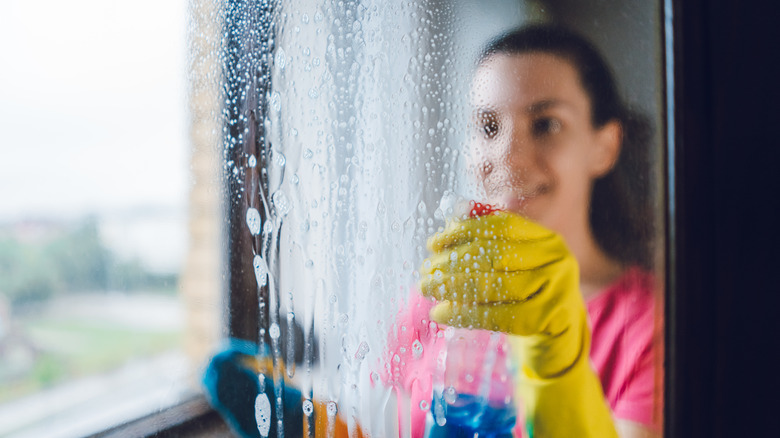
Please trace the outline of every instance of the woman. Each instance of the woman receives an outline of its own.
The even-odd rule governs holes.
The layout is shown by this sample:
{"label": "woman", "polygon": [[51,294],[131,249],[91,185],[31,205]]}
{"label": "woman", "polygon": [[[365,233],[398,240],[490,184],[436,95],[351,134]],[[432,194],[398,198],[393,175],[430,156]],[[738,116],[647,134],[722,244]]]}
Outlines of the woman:
{"label": "woman", "polygon": [[470,329],[485,329],[503,332],[518,364],[516,387],[527,436],[652,436],[660,430],[655,340],[656,327],[649,244],[652,233],[645,159],[649,129],[620,100],[611,73],[600,55],[585,39],[569,31],[551,26],[534,26],[513,31],[494,40],[481,55],[472,88],[476,133],[473,144],[474,169],[488,202],[501,211],[449,222],[448,227],[428,241],[432,255],[422,267],[421,293],[430,300],[415,298],[400,317],[416,327],[399,344],[419,341],[430,358],[424,362],[402,357],[402,365],[394,367],[395,379],[414,394],[425,394],[431,384],[422,368],[431,368],[432,356],[443,342],[435,329],[426,328],[419,316],[430,308],[430,319],[440,324]]}

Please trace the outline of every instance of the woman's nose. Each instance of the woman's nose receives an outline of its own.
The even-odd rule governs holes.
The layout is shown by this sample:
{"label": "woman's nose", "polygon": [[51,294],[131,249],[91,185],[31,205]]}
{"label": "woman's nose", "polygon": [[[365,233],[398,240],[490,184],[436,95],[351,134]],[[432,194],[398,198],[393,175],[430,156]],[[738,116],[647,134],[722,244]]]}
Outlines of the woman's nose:
{"label": "woman's nose", "polygon": [[501,160],[503,165],[513,169],[520,169],[524,170],[529,168],[535,163],[536,159],[535,149],[526,130],[521,127],[514,127],[506,134],[505,143],[502,148]]}

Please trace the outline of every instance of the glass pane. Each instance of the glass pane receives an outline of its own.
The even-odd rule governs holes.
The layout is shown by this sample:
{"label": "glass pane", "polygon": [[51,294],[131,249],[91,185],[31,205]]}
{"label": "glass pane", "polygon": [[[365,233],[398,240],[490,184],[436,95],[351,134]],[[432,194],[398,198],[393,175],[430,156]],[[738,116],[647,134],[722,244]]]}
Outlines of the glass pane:
{"label": "glass pane", "polygon": [[[556,436],[607,436],[608,430],[660,430],[661,272],[653,261],[661,252],[659,199],[661,78],[659,4],[588,6],[575,2],[285,2],[270,6],[239,3],[247,13],[228,16],[227,29],[242,40],[243,60],[224,57],[229,82],[247,85],[226,99],[229,124],[246,123],[227,137],[228,150],[258,136],[259,148],[227,164],[238,176],[263,163],[268,172],[230,196],[245,205],[247,232],[256,237],[252,256],[260,293],[260,315],[268,314],[263,351],[275,368],[260,368],[267,389],[253,400],[258,431],[273,434],[274,415],[282,414],[284,431],[295,436],[301,428],[319,436],[441,436],[544,432]],[[274,36],[264,43],[256,40],[271,20]],[[256,95],[267,107],[248,105]]]}
{"label": "glass pane", "polygon": [[[205,133],[216,131],[216,117],[193,120],[193,143],[187,135],[186,2],[49,1],[36,2],[6,1],[0,19],[0,49],[8,57],[0,87],[0,189],[0,385],[0,436],[85,436],[179,403],[195,393],[199,369],[218,341],[221,326],[219,150]],[[190,92],[193,110],[205,106],[208,115],[215,106],[202,89]]]}

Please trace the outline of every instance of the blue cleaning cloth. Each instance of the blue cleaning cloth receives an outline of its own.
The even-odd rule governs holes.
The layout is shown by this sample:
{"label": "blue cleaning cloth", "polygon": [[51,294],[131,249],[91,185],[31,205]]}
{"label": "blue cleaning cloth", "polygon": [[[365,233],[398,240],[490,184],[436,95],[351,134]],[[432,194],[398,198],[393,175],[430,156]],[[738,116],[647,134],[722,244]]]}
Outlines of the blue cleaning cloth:
{"label": "blue cleaning cloth", "polygon": [[[258,347],[255,343],[240,339],[229,339],[226,346],[212,358],[204,374],[202,382],[209,402],[220,414],[233,431],[242,438],[251,438],[267,436],[277,437],[277,407],[275,401],[274,384],[272,376],[266,375],[260,377],[252,366],[254,357],[258,355]],[[299,437],[303,435],[302,395],[300,391],[281,382],[283,388],[282,403],[284,426],[284,436]],[[263,391],[270,402],[270,429],[267,423],[258,425],[254,403],[261,391],[261,381]],[[267,346],[263,353],[263,358],[268,356]]]}

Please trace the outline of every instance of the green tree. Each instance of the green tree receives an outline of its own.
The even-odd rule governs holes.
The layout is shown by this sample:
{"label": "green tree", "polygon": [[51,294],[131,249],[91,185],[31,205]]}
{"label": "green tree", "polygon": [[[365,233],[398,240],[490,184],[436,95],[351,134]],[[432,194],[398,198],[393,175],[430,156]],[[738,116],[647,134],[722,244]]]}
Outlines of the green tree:
{"label": "green tree", "polygon": [[52,267],[52,263],[40,245],[22,243],[14,239],[4,238],[0,240],[0,292],[6,295],[11,303],[15,305],[27,302],[46,299],[63,290],[64,286],[58,269]]}
{"label": "green tree", "polygon": [[151,273],[137,260],[121,261],[104,245],[100,237],[98,223],[95,218],[89,218],[47,240],[22,241],[14,237],[0,236],[0,293],[7,296],[12,305],[44,300],[64,293],[115,290],[131,291],[140,289],[169,290],[176,281],[176,276]]}
{"label": "green tree", "polygon": [[56,269],[65,286],[68,291],[106,290],[109,286],[110,267],[113,263],[114,256],[103,244],[100,238],[97,222],[95,218],[88,218],[74,230],[50,242],[45,249],[51,259],[51,268]]}

